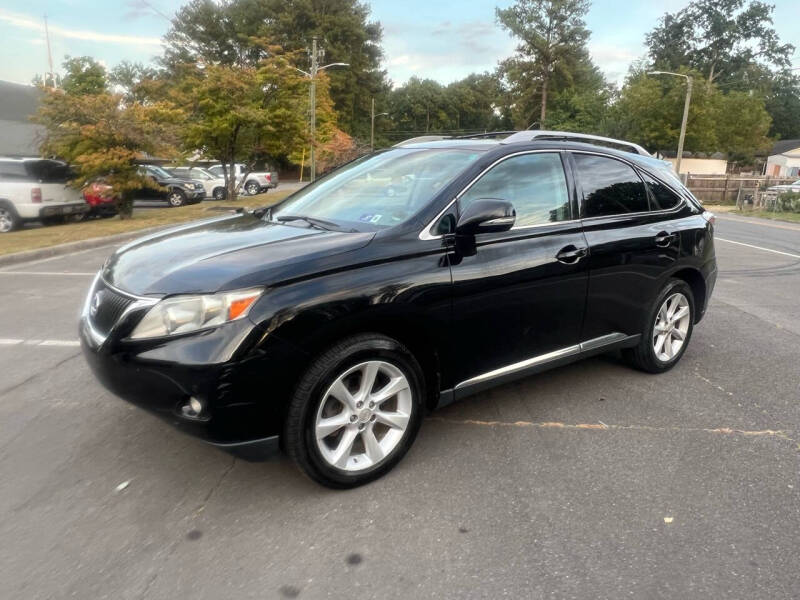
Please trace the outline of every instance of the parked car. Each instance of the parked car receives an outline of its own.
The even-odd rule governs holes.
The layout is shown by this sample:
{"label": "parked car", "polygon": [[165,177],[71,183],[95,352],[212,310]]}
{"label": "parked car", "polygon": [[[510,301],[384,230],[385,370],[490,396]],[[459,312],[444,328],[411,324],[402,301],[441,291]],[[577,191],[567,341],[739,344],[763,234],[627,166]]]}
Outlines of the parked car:
{"label": "parked car", "polygon": [[[247,165],[240,163],[233,164],[237,185],[246,177],[246,181],[241,187],[247,194],[252,195],[265,192],[278,186],[278,181],[277,172],[257,171],[248,172]],[[224,170],[223,165],[220,164],[209,167],[208,171],[219,177],[224,177]]]}
{"label": "parked car", "polygon": [[717,275],[714,245],[714,219],[685,188],[658,173],[646,156],[588,144],[558,140],[530,141],[522,131],[509,141],[447,140],[388,149],[353,161],[268,209],[231,215],[154,234],[115,251],[92,283],[80,322],[80,339],[94,374],[113,392],[212,444],[240,453],[282,447],[311,479],[332,487],[352,487],[377,478],[397,464],[413,442],[425,412],[487,388],[592,355],[620,350],[633,366],[650,373],[662,373],[677,365],[707,308]]}
{"label": "parked car", "polygon": [[796,193],[800,192],[800,179],[790,184],[784,184],[771,186],[766,190],[773,192],[780,193],[784,193],[791,192]]}
{"label": "parked car", "polygon": [[178,178],[169,173],[161,167],[154,165],[139,165],[139,172],[142,176],[150,178],[159,187],[144,187],[136,193],[139,198],[143,198],[165,200],[170,206],[177,207],[202,201],[206,195],[202,182]]}
{"label": "parked car", "polygon": [[206,198],[212,198],[216,200],[223,200],[226,196],[226,191],[224,178],[213,174],[209,171],[203,168],[197,167],[176,167],[166,169],[169,173],[176,177],[183,179],[190,179],[202,183],[205,191]]}
{"label": "parked car", "polygon": [[12,158],[0,158],[0,233],[7,233],[19,227],[26,221],[39,221],[44,224],[63,223],[65,219],[78,217],[89,211],[89,207],[83,199],[79,190],[69,186],[69,181],[74,177],[67,163],[55,160],[31,158],[16,159]]}
{"label": "parked car", "polygon": [[91,209],[84,216],[85,218],[100,217],[110,217],[115,216],[118,212],[112,187],[101,178],[98,178],[84,186],[82,191],[84,199]]}

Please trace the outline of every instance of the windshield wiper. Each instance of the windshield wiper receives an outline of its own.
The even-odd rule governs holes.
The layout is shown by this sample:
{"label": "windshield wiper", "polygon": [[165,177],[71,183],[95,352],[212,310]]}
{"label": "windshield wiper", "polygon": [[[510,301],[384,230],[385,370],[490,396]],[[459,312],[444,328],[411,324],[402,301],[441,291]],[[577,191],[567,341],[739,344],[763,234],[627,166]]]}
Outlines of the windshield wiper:
{"label": "windshield wiper", "polygon": [[278,215],[275,220],[279,222],[287,222],[301,220],[306,222],[313,227],[324,230],[330,231],[353,232],[357,232],[357,230],[345,228],[333,222],[318,218],[300,215]]}

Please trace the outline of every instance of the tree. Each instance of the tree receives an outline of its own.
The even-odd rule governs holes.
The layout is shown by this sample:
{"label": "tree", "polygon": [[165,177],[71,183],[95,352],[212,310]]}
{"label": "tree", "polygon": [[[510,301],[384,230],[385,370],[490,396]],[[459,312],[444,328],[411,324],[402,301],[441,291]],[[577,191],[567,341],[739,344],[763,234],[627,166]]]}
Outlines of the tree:
{"label": "tree", "polygon": [[150,97],[149,90],[145,87],[147,83],[158,78],[158,73],[156,69],[149,67],[137,62],[133,63],[129,61],[122,61],[111,70],[108,78],[111,85],[116,87],[123,95],[126,102],[146,102]]}
{"label": "tree", "polygon": [[[740,92],[721,93],[713,84],[709,87],[699,73],[692,72],[696,83],[691,102],[684,146],[686,151],[715,153],[725,152],[734,160],[741,162],[752,160],[754,153],[769,146],[768,131],[771,123],[763,99],[757,95]],[[676,78],[660,78],[646,75],[646,64],[639,64],[633,68],[610,112],[607,131],[610,135],[636,142],[653,151],[674,151],[677,146],[685,95],[685,82]]]}
{"label": "tree", "polygon": [[677,13],[664,15],[660,23],[646,38],[650,58],[657,69],[672,70],[680,68],[691,68],[703,74],[709,87],[715,83],[742,90],[752,89],[754,81],[759,79],[758,74],[753,72],[753,66],[758,65],[785,68],[789,65],[794,48],[791,44],[782,44],[772,25],[772,12],[775,7],[756,0],[696,0]]}
{"label": "tree", "polygon": [[[182,130],[182,144],[187,153],[198,153],[220,161],[224,167],[228,197],[235,198],[237,189],[235,178],[228,177],[234,163],[245,162],[250,169],[259,161],[272,157],[288,155],[301,146],[306,136],[306,115],[308,103],[308,81],[291,66],[291,55],[283,54],[278,47],[271,46],[268,57],[261,60],[258,66],[219,64],[196,65],[192,70],[186,70],[170,92],[170,98],[175,107],[185,107],[186,120]],[[322,84],[322,106],[325,104],[325,86]]]}
{"label": "tree", "polygon": [[380,44],[382,33],[380,25],[369,21],[369,7],[356,0],[296,0],[292,2],[280,0],[193,0],[178,11],[172,27],[165,37],[165,53],[161,63],[171,70],[182,64],[198,62],[236,66],[257,67],[266,54],[258,39],[269,39],[292,55],[294,66],[308,70],[307,50],[310,46],[312,36],[317,36],[326,53],[325,62],[349,62],[349,67],[330,71],[331,94],[342,127],[351,134],[364,137],[369,135],[371,97],[384,100],[389,90],[385,72],[379,68],[383,53]]}
{"label": "tree", "polygon": [[101,94],[107,90],[107,76],[105,68],[99,63],[89,56],[72,57],[66,56],[62,65],[66,72],[63,78],[62,87],[66,93],[74,95]]}
{"label": "tree", "polygon": [[772,126],[768,135],[782,139],[791,139],[800,138],[800,78],[787,70],[779,73],[774,77],[766,94],[766,108],[772,119]]}
{"label": "tree", "polygon": [[588,12],[589,4],[588,0],[516,0],[515,4],[506,9],[496,8],[496,17],[501,26],[520,40],[512,69],[528,74],[531,80],[528,84],[538,83],[541,107],[539,120],[543,128],[545,123],[550,82],[555,73],[569,78],[569,72],[566,67],[570,58],[576,57],[584,48],[590,34],[582,18]]}
{"label": "tree", "polygon": [[45,127],[45,136],[41,149],[42,155],[59,157],[76,168],[76,176],[70,184],[80,187],[93,178],[102,177],[111,185],[119,210],[120,218],[131,216],[134,191],[153,185],[137,173],[137,163],[147,154],[167,157],[175,155],[177,138],[174,124],[182,119],[180,111],[162,104],[144,106],[138,103],[124,104],[120,95],[106,92],[96,93],[69,93],[60,89],[47,89],[34,120]]}

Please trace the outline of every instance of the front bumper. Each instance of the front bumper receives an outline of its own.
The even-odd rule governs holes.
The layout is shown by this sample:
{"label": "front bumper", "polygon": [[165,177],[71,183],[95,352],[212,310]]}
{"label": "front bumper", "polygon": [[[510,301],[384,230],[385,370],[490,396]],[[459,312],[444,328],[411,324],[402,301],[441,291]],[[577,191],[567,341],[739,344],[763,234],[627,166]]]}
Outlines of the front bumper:
{"label": "front bumper", "polygon": [[[284,376],[288,371],[285,361],[291,359],[291,349],[270,351],[248,351],[263,334],[247,320],[233,322],[215,329],[172,339],[129,341],[111,335],[99,343],[86,316],[80,322],[80,341],[85,358],[96,378],[113,394],[157,416],[183,432],[244,458],[254,460],[277,450],[290,387]],[[215,362],[223,348],[229,347],[232,339],[236,340],[240,350],[235,357],[221,362]],[[199,415],[191,416],[184,409],[191,397],[203,402],[204,409]]]}

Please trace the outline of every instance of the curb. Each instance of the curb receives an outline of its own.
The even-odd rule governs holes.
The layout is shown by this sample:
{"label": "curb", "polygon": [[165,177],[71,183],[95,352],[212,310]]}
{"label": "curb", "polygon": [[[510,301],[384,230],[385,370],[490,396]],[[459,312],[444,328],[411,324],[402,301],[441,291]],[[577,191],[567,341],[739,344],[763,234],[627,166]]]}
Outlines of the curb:
{"label": "curb", "polygon": [[129,241],[175,225],[151,227],[129,232],[65,243],[52,246],[8,254],[0,255],[0,267],[17,264],[40,259],[48,258],[60,255],[104,246]]}

